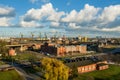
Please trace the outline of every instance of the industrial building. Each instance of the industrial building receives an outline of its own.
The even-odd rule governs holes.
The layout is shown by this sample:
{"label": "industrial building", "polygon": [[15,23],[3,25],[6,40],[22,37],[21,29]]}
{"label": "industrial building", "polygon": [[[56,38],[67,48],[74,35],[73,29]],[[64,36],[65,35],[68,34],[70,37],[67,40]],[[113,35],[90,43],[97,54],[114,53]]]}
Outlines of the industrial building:
{"label": "industrial building", "polygon": [[87,50],[86,45],[66,45],[68,46],[64,45],[60,45],[52,44],[45,43],[45,44],[41,46],[41,51],[47,53],[58,56],[72,55],[79,54],[83,54],[87,53],[86,48]]}

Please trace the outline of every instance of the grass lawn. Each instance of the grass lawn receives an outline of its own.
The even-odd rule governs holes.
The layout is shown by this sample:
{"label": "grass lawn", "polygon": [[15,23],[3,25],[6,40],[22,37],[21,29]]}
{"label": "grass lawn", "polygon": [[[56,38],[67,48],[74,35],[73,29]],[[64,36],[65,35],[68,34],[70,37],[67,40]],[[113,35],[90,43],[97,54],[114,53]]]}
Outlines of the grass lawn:
{"label": "grass lawn", "polygon": [[39,59],[37,58],[38,54],[35,52],[29,51],[25,51],[21,53],[20,53],[13,57],[14,59],[23,60],[29,60],[30,58]]}
{"label": "grass lawn", "polygon": [[80,74],[80,78],[82,78],[79,80],[89,80],[85,78],[89,77],[92,77],[96,80],[120,80],[120,66],[114,65],[110,65],[109,69],[100,71],[96,71],[82,74]]}
{"label": "grass lawn", "polygon": [[1,61],[0,60],[0,65],[4,65],[5,63]]}
{"label": "grass lawn", "polygon": [[12,70],[8,71],[0,72],[0,80],[23,80],[23,79],[15,70]]}

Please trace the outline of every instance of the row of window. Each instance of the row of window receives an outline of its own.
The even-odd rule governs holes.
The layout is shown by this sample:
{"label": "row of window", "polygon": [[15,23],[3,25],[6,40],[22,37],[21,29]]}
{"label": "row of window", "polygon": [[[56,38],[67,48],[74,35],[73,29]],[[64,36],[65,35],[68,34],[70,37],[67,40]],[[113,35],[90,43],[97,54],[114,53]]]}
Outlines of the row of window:
{"label": "row of window", "polygon": [[100,70],[108,68],[108,66],[103,66],[99,68],[101,69]]}
{"label": "row of window", "polygon": [[82,72],[95,70],[96,66],[94,65],[90,66],[87,66],[79,68],[79,72]]}

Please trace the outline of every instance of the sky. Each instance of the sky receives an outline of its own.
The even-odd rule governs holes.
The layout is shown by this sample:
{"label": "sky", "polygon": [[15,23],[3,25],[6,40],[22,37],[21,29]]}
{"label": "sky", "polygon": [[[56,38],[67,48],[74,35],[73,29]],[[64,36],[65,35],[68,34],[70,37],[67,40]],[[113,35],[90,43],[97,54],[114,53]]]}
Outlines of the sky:
{"label": "sky", "polygon": [[0,0],[0,37],[19,37],[22,33],[25,37],[29,37],[31,34],[31,33],[35,35],[36,37],[40,35],[40,33],[41,33],[43,37],[45,33],[49,36],[55,36],[53,35],[62,36],[62,35],[76,37],[80,35],[82,36],[93,37],[99,36],[108,37],[120,37],[120,0]]}

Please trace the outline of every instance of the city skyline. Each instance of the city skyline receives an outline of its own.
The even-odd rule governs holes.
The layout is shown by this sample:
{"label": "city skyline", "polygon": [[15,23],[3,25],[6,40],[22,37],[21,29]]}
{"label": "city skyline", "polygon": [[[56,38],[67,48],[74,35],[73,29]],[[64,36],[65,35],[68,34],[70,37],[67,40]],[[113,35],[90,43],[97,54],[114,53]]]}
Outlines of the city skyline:
{"label": "city skyline", "polygon": [[11,37],[11,35],[17,35],[17,36],[21,33],[25,34],[26,35],[30,34],[31,32],[35,34],[35,35],[39,35],[40,32],[44,33],[48,33],[50,35],[49,33],[53,34],[53,35],[57,33],[61,33],[61,35],[66,34],[64,35],[70,36],[74,36],[79,35],[91,37],[99,36],[108,37],[119,37],[120,33],[120,9],[120,1],[118,0],[113,1],[113,0],[106,1],[98,0],[73,0],[28,0],[10,0],[12,1],[6,0],[1,0],[0,3],[0,36],[6,36]]}

